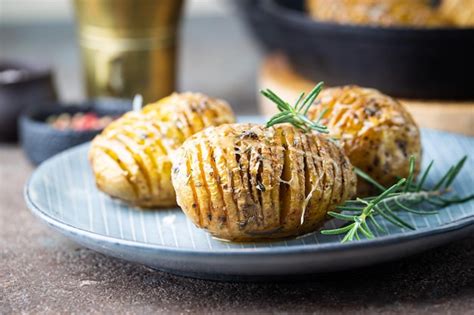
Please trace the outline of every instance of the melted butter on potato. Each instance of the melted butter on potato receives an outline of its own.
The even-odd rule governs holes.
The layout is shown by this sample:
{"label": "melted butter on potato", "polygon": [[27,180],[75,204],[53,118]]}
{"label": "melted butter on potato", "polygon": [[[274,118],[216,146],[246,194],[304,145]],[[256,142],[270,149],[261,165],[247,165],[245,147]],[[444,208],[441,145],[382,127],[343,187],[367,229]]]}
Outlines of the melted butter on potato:
{"label": "melted butter on potato", "polygon": [[[313,119],[318,118],[323,110],[327,111],[320,122],[329,128],[331,136],[339,139],[344,150],[353,165],[361,169],[383,185],[389,186],[395,183],[399,177],[407,177],[409,172],[409,159],[411,155],[416,156],[416,173],[419,169],[421,158],[421,146],[419,129],[411,116],[400,102],[373,89],[363,88],[356,86],[347,86],[336,88],[331,88],[323,90],[315,103],[308,112],[308,118]],[[358,180],[358,195],[366,195],[374,192],[373,186],[362,180]]]}
{"label": "melted butter on potato", "polygon": [[176,204],[175,193],[171,183],[171,170],[172,162],[170,156],[185,140],[193,134],[207,127],[234,122],[234,116],[228,104],[222,100],[214,99],[200,93],[175,93],[170,96],[150,105],[145,106],[141,111],[128,113],[112,123],[99,135],[93,140],[89,154],[89,159],[95,176],[97,187],[111,196],[141,207],[151,207],[172,206]]}
{"label": "melted butter on potato", "polygon": [[205,129],[187,139],[174,156],[172,180],[176,191],[178,203],[189,218],[199,227],[206,229],[215,236],[222,239],[243,241],[299,235],[314,231],[325,221],[327,212],[355,194],[356,178],[349,161],[340,148],[322,135],[302,132],[289,125],[280,125],[266,129],[262,125],[248,124],[229,124]]}

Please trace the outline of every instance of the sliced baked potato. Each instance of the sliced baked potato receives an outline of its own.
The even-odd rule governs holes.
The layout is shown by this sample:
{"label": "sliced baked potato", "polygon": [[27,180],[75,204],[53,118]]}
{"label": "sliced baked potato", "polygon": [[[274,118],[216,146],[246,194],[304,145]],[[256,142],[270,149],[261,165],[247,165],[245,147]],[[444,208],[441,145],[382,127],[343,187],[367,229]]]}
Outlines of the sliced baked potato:
{"label": "sliced baked potato", "polygon": [[99,135],[93,140],[89,154],[89,158],[98,188],[111,196],[140,207],[156,207],[171,206],[176,204],[175,193],[171,183],[171,169],[172,163],[170,155],[191,135],[207,127],[234,122],[235,118],[227,102],[196,93],[175,93],[170,96],[150,105],[145,106],[141,111],[128,113],[112,123]]}
{"label": "sliced baked potato", "polygon": [[314,133],[305,133],[287,124],[268,128],[254,124],[229,124],[220,126],[208,128],[188,138],[176,153],[173,165],[172,181],[176,191],[178,204],[195,225],[205,229],[218,238],[235,241],[245,241],[293,236],[314,231],[325,222],[327,212],[355,195],[356,177],[349,161],[340,148],[322,135]]}
{"label": "sliced baked potato", "polygon": [[[420,168],[421,154],[420,132],[416,123],[400,102],[373,89],[363,88],[356,86],[346,86],[342,87],[324,89],[308,112],[308,117],[313,120],[318,119],[322,113],[321,123],[329,128],[330,136],[340,140],[340,144],[353,165],[361,169],[382,184],[386,186],[394,184],[399,177],[406,177],[409,173],[409,158],[413,155],[416,159],[416,174]],[[358,179],[357,195],[366,195],[374,193],[374,188],[364,180]]]}

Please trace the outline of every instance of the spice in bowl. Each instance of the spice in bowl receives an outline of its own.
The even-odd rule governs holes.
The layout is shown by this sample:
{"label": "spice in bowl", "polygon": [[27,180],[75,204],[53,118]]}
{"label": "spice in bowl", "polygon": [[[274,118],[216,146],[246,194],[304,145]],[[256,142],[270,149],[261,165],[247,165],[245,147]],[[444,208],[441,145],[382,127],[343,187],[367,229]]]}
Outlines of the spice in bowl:
{"label": "spice in bowl", "polygon": [[87,131],[90,130],[100,130],[104,128],[114,120],[115,118],[111,116],[100,116],[96,113],[92,112],[79,112],[73,114],[67,113],[63,113],[59,115],[52,115],[47,117],[46,122],[55,129],[62,130]]}

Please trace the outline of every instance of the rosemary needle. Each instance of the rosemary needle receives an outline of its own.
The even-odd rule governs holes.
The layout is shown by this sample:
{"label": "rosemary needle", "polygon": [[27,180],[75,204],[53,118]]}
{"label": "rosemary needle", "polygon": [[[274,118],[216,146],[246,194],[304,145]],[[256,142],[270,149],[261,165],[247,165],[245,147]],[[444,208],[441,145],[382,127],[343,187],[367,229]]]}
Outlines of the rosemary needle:
{"label": "rosemary needle", "polygon": [[[461,170],[468,156],[464,156],[459,162],[449,168],[448,170],[433,187],[425,187],[424,184],[429,173],[432,168],[433,162],[431,162],[423,173],[420,182],[415,183],[415,157],[410,157],[410,169],[409,174],[406,179],[402,178],[395,184],[389,188],[385,188],[367,174],[360,170],[356,169],[357,174],[383,191],[378,196],[362,198],[355,200],[350,200],[341,206],[336,207],[341,213],[332,211],[327,214],[333,217],[348,222],[342,227],[336,229],[324,230],[320,233],[330,235],[345,234],[341,242],[347,242],[360,239],[359,235],[361,234],[370,239],[374,237],[372,230],[374,228],[382,232],[381,227],[377,220],[377,216],[379,215],[389,222],[401,228],[416,229],[403,220],[398,213],[407,212],[419,215],[430,215],[437,214],[439,209],[448,206],[459,203],[463,203],[474,199],[474,194],[464,197],[457,196],[450,198],[443,197],[449,192],[451,185]],[[425,209],[427,204],[432,206],[430,209]]]}

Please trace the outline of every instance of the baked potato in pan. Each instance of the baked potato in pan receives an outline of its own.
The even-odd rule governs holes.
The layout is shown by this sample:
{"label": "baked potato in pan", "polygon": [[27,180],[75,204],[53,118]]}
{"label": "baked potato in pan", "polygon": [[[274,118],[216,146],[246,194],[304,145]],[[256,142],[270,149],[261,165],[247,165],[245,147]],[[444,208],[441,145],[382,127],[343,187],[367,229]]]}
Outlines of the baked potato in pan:
{"label": "baked potato in pan", "polygon": [[404,26],[427,27],[436,27],[450,25],[449,20],[445,18],[435,9],[430,6],[428,1],[424,0],[306,0],[307,9],[311,17],[317,20],[345,24],[353,24],[383,26]]}
{"label": "baked potato in pan", "polygon": [[235,118],[228,104],[222,100],[214,99],[199,93],[175,93],[170,96],[150,105],[145,106],[141,111],[128,113],[112,123],[99,135],[93,140],[89,154],[89,158],[98,188],[111,196],[140,207],[160,207],[176,205],[175,193],[171,183],[171,154],[191,135],[207,127],[234,122]]}
{"label": "baked potato in pan", "polygon": [[322,135],[314,133],[305,133],[287,124],[279,125],[269,128],[254,124],[228,124],[220,126],[208,128],[188,138],[176,153],[173,165],[172,181],[176,191],[178,204],[195,225],[205,229],[218,238],[234,241],[248,241],[259,239],[279,238],[304,234],[316,230],[325,220],[327,212],[355,195],[356,183],[356,176],[348,159],[339,147]]}
{"label": "baked potato in pan", "polygon": [[464,27],[474,27],[474,0],[443,0],[441,3],[440,10],[443,15],[447,18],[453,21],[457,26]]}
{"label": "baked potato in pan", "polygon": [[[395,183],[399,177],[407,177],[409,172],[409,158],[413,155],[416,159],[416,174],[420,169],[421,154],[420,131],[412,117],[400,102],[373,89],[363,88],[356,86],[345,86],[341,87],[324,89],[308,112],[308,117],[313,120],[317,119],[323,114],[321,123],[329,128],[330,136],[340,140],[341,146],[353,165],[364,171],[383,185],[389,186]],[[363,196],[375,193],[373,186],[360,178],[358,182],[357,194]]]}

